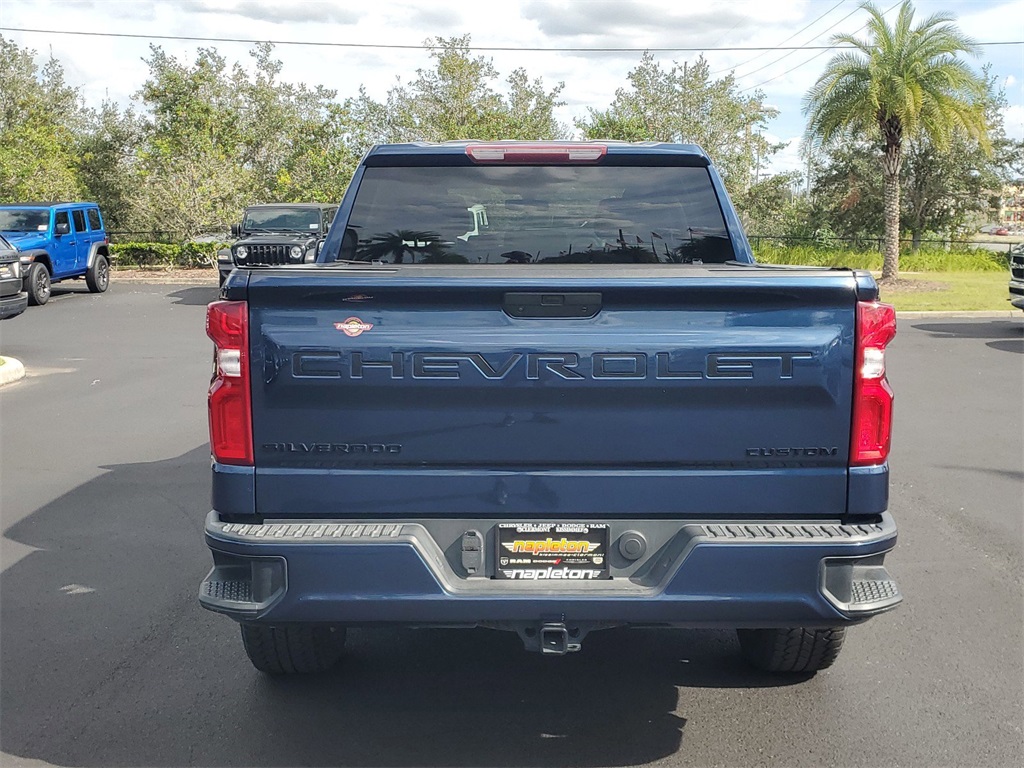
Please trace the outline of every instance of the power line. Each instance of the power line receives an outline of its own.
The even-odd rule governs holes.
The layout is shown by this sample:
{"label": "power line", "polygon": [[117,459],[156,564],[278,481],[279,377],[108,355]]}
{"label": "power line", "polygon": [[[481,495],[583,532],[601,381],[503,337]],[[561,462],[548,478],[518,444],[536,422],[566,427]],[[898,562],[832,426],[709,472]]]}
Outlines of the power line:
{"label": "power line", "polygon": [[[741,89],[739,93],[756,90],[762,86],[798,70],[807,65],[816,58],[825,54],[826,51],[820,51],[809,58],[799,63],[796,67],[792,67],[786,71],[762,81],[756,85]],[[895,2],[882,12],[883,16],[897,6],[900,2]],[[857,32],[861,32],[869,24],[866,22],[857,29]],[[848,47],[846,46],[836,46],[839,47]]]}
{"label": "power line", "polygon": [[[796,50],[791,50],[778,58],[752,71],[746,73],[741,77],[748,77],[771,67],[797,52]],[[820,36],[836,27],[847,19],[859,12],[862,8],[858,7],[831,25],[820,32],[817,36]]]}
{"label": "power line", "polygon": [[[57,35],[193,42],[238,43],[253,45],[261,43],[270,43],[277,46],[296,46],[365,49],[427,50],[433,46],[422,44],[357,43],[284,40],[263,40],[244,38],[138,34],[7,27],[0,26],[0,31]],[[531,47],[509,46],[467,46],[467,50],[490,52],[544,52],[567,53],[633,53],[654,52],[757,51],[818,50],[823,51],[852,48],[851,46],[822,45],[802,45],[798,46],[653,47]],[[1024,45],[1024,40],[996,41],[978,43],[979,46]]]}
{"label": "power line", "polygon": [[[811,27],[845,2],[847,0],[841,0],[807,25],[788,37],[781,41],[778,45],[781,45],[793,39]],[[747,65],[766,55],[766,51],[730,67],[710,73],[710,77],[732,69],[734,73],[736,69]]]}

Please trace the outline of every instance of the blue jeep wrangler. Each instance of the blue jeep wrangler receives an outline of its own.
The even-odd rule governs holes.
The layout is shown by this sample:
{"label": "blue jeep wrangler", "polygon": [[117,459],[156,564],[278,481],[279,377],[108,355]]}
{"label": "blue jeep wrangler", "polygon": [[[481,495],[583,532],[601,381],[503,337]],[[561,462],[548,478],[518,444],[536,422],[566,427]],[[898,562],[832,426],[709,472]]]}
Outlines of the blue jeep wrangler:
{"label": "blue jeep wrangler", "polygon": [[95,203],[33,203],[0,205],[0,232],[19,250],[25,291],[31,305],[44,305],[50,297],[51,283],[67,279],[84,277],[91,292],[99,293],[107,290],[110,276],[110,260],[109,241],[99,208]]}

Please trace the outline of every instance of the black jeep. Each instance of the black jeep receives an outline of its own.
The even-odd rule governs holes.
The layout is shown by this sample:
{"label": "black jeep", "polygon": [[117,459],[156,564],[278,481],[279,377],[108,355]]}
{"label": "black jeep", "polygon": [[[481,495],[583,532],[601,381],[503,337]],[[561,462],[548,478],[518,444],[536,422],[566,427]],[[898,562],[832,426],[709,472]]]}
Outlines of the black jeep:
{"label": "black jeep", "polygon": [[318,245],[326,234],[337,209],[337,204],[295,203],[280,203],[249,206],[245,209],[241,225],[233,224],[230,232],[236,240],[231,246],[218,252],[219,279],[221,285],[235,266],[300,264],[315,261]]}

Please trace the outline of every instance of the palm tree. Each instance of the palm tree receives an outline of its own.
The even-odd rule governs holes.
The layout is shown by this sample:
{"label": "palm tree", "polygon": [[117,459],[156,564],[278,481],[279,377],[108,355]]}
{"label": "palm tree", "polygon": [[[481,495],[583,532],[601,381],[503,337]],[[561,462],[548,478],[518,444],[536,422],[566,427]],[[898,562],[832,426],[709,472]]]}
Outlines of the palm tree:
{"label": "palm tree", "polygon": [[854,47],[833,57],[804,99],[804,112],[808,117],[807,137],[812,144],[867,137],[881,140],[884,147],[881,158],[884,182],[885,242],[882,280],[895,280],[899,269],[900,178],[904,141],[925,134],[940,151],[946,151],[955,133],[964,132],[988,146],[986,121],[983,104],[986,83],[959,58],[957,54],[977,55],[978,45],[953,24],[954,17],[946,13],[935,14],[913,27],[914,6],[907,0],[901,4],[894,27],[889,27],[880,10],[869,1],[860,5],[871,16],[866,26],[868,37],[864,42],[849,34],[834,35],[831,43]]}
{"label": "palm tree", "polygon": [[410,259],[410,263],[416,263],[418,257],[432,257],[435,262],[448,250],[442,242],[439,234],[430,231],[398,230],[394,232],[378,234],[369,239],[360,241],[358,252],[360,260],[373,261],[377,260],[384,261],[390,256],[396,264],[404,263],[407,255]]}

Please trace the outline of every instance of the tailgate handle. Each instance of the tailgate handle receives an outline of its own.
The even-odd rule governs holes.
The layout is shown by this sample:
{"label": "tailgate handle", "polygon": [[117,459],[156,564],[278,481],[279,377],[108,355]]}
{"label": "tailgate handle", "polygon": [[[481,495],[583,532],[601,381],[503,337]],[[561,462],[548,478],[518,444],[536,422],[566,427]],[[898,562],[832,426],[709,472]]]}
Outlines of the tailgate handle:
{"label": "tailgate handle", "polygon": [[602,309],[602,294],[594,292],[585,293],[573,292],[509,292],[504,295],[503,309],[506,314],[516,318],[590,318],[596,316]]}

